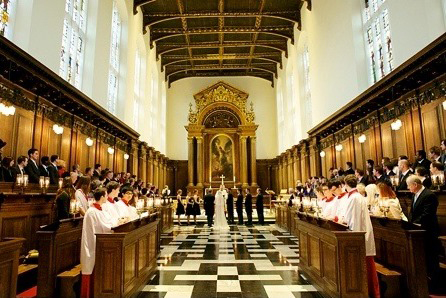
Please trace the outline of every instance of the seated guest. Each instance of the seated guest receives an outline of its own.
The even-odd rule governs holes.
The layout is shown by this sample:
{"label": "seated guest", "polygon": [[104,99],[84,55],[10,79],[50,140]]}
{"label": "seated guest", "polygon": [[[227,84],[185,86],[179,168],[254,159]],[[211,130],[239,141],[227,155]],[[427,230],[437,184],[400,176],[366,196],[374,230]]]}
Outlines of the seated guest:
{"label": "seated guest", "polygon": [[417,167],[415,170],[415,174],[419,177],[422,182],[423,186],[430,189],[432,186],[432,181],[430,177],[429,176],[429,171],[427,170],[423,167]]}
{"label": "seated guest", "polygon": [[[89,208],[88,198],[87,194],[88,195],[90,191],[91,178],[89,177],[80,177],[76,185],[75,198],[79,205],[79,210],[81,215],[84,216]],[[75,174],[77,173],[73,172],[71,173]]]}
{"label": "seated guest", "polygon": [[12,167],[11,169],[12,177],[13,175],[13,180],[16,181],[17,174],[18,175],[22,175],[26,174],[25,168],[26,168],[28,161],[28,157],[24,156],[20,156],[17,160],[17,165]]}
{"label": "seated guest", "polygon": [[334,219],[336,215],[339,202],[338,198],[342,198],[344,194],[341,187],[341,183],[338,179],[333,179],[328,182],[328,186],[329,190],[326,194],[327,199],[325,201],[325,206],[322,214],[324,218],[332,220]]}
{"label": "seated guest", "polygon": [[431,162],[427,159],[426,154],[427,153],[423,150],[417,150],[416,155],[416,160],[412,167],[413,170],[418,167],[423,167],[427,170],[429,170],[430,164]]}
{"label": "seated guest", "polygon": [[108,214],[102,210],[102,205],[106,199],[106,192],[105,188],[97,188],[94,193],[94,197],[95,203],[93,203],[92,208],[88,209],[84,217],[82,230],[81,245],[81,257],[80,255],[82,277],[81,286],[81,297],[93,297],[93,288],[92,284],[94,277],[92,276],[95,264],[96,246],[96,234],[103,233],[112,233],[111,229],[112,225],[111,220]]}
{"label": "seated guest", "polygon": [[71,180],[68,176],[63,180],[62,187],[57,191],[56,196],[56,201],[55,199],[56,206],[56,221],[62,220],[70,217],[70,202],[75,200],[74,193],[74,191],[72,187]]}
{"label": "seated guest", "polygon": [[399,184],[397,188],[398,191],[407,190],[407,185],[406,180],[411,174],[412,176],[412,172],[410,171],[409,164],[408,160],[404,159],[401,159],[398,163],[399,170],[400,174],[399,179]]}
{"label": "seated guest", "polygon": [[412,175],[407,180],[407,184],[410,192],[414,194],[413,204],[408,217],[409,222],[419,225],[426,231],[425,236],[425,245],[427,268],[427,273],[429,278],[434,281],[438,275],[439,265],[438,255],[439,255],[440,244],[438,239],[439,233],[439,228],[437,216],[438,198],[433,192],[423,186],[419,176]]}
{"label": "seated guest", "polygon": [[93,169],[91,167],[87,167],[85,170],[85,176],[93,177]]}
{"label": "seated guest", "polygon": [[357,177],[358,183],[364,184],[366,187],[369,183],[369,181],[368,176],[365,175],[363,170],[361,169],[356,169],[355,172],[355,176]]}
{"label": "seated guest", "polygon": [[384,172],[382,167],[378,165],[374,168],[373,173],[376,179],[375,180],[375,184],[382,183],[386,183],[390,185],[391,185],[390,179],[384,175]]}
{"label": "seated guest", "polygon": [[441,164],[441,148],[437,146],[434,146],[429,149],[429,159],[433,162],[440,162]]}
{"label": "seated guest", "polygon": [[389,177],[389,178],[394,176],[396,175],[394,171],[393,172],[394,167],[392,163],[389,162],[384,165],[385,175],[385,176]]}
{"label": "seated guest", "polygon": [[1,161],[1,170],[4,183],[5,182],[14,182],[15,180],[12,173],[12,168],[14,164],[14,162],[13,158],[8,156],[9,157],[4,157]]}
{"label": "seated guest", "polygon": [[356,177],[352,175],[349,175],[344,178],[346,184],[347,196],[348,202],[344,217],[349,229],[353,231],[365,231],[366,264],[369,295],[371,297],[380,297],[379,284],[374,260],[374,256],[376,255],[373,227],[371,222],[367,206],[366,200],[360,195],[356,189],[357,183]]}
{"label": "seated guest", "polygon": [[407,218],[402,211],[399,199],[397,198],[395,193],[390,186],[385,183],[377,183],[377,189],[379,196],[372,214],[379,216],[384,216],[383,212],[381,212],[380,208],[381,206],[388,207],[388,211],[387,216],[389,218],[407,221]]}
{"label": "seated guest", "polygon": [[48,168],[50,161],[49,157],[47,156],[42,156],[41,159],[41,165],[40,163],[39,168],[40,176],[47,177],[49,177],[49,172]]}
{"label": "seated guest", "polygon": [[116,201],[115,203],[115,198],[117,198],[119,194],[119,183],[113,181],[107,184],[107,200],[102,206],[103,211],[107,212],[110,216],[112,221],[113,226],[117,226],[121,217],[118,211],[118,207]]}
{"label": "seated guest", "polygon": [[348,161],[350,162],[346,162],[346,166],[347,166],[346,170],[344,172],[345,175],[354,174],[355,174],[355,172],[352,167],[352,162]]}
{"label": "seated guest", "polygon": [[25,168],[26,173],[28,176],[29,183],[39,183],[40,173],[39,168],[37,163],[39,156],[39,152],[37,149],[33,148],[28,150],[28,156],[29,158],[27,166]]}
{"label": "seated guest", "polygon": [[47,168],[49,172],[50,182],[50,184],[54,185],[58,183],[59,177],[59,175],[57,165],[57,161],[59,158],[59,156],[57,155],[52,155],[50,158],[50,162]]}

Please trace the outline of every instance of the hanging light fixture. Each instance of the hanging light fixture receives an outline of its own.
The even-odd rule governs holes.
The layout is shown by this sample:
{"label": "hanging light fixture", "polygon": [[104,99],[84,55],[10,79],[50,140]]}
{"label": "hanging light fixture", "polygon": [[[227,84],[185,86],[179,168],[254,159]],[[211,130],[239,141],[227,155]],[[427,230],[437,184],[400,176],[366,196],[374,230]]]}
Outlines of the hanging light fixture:
{"label": "hanging light fixture", "polygon": [[364,143],[366,140],[366,136],[367,135],[363,134],[362,135],[358,137],[359,144],[360,143]]}
{"label": "hanging light fixture", "polygon": [[114,154],[114,148],[110,147],[109,146],[107,150],[109,154]]}
{"label": "hanging light fixture", "polygon": [[320,151],[320,154],[319,152],[320,157],[324,158],[326,155],[325,151]]}
{"label": "hanging light fixture", "polygon": [[125,153],[124,155],[124,159],[127,160],[129,159],[129,154]]}
{"label": "hanging light fixture", "polygon": [[395,131],[400,129],[402,126],[402,121],[399,119],[395,120],[395,121],[391,123],[391,129]]}
{"label": "hanging light fixture", "polygon": [[63,127],[58,125],[59,124],[54,124],[53,126],[53,130],[56,134],[61,135],[63,133],[64,129]]}
{"label": "hanging light fixture", "polygon": [[339,144],[335,146],[336,151],[342,151],[343,149],[343,145],[341,144]]}
{"label": "hanging light fixture", "polygon": [[16,109],[13,105],[9,106],[5,105],[4,103],[0,103],[0,114],[4,114],[2,115],[7,116],[14,115],[15,113]]}
{"label": "hanging light fixture", "polygon": [[446,110],[446,100],[444,101],[443,101],[442,105],[444,110]]}
{"label": "hanging light fixture", "polygon": [[90,147],[93,146],[94,141],[90,138],[88,137],[86,140],[86,145]]}

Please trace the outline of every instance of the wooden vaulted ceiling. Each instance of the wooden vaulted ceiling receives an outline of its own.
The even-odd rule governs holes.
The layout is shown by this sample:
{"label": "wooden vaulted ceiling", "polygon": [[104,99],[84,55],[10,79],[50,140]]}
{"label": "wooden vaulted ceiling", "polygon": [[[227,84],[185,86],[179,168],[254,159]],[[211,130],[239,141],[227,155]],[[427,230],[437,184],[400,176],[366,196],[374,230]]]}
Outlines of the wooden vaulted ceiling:
{"label": "wooden vaulted ceiling", "polygon": [[301,16],[300,11],[304,2],[307,2],[307,8],[311,10],[311,0],[134,0],[134,14],[140,6],[143,14],[143,23],[144,33],[150,34],[150,43],[152,47],[156,45],[157,59],[161,59],[161,67],[169,84],[181,79],[191,77],[228,76],[250,76],[257,77],[271,81],[272,85],[277,74],[277,68],[282,66],[282,54],[287,55],[287,40],[294,42],[294,27],[301,28]]}

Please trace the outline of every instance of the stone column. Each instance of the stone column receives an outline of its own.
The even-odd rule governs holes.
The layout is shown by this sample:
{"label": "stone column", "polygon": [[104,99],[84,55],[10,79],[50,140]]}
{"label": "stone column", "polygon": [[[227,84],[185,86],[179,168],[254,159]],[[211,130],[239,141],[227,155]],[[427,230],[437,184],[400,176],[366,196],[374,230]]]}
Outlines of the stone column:
{"label": "stone column", "polygon": [[194,186],[193,179],[194,175],[193,166],[194,155],[193,144],[193,137],[188,137],[188,188],[193,188]]}
{"label": "stone column", "polygon": [[287,164],[287,160],[286,153],[283,153],[282,156],[283,168],[282,166],[283,184],[283,188],[289,189],[288,188],[288,175]]}
{"label": "stone column", "polygon": [[155,187],[159,188],[159,152],[155,152],[154,163],[154,179],[153,183]]}
{"label": "stone column", "polygon": [[289,188],[293,187],[293,167],[292,152],[289,148],[287,151],[287,167],[288,171],[287,173],[288,177],[288,181],[287,183]]}
{"label": "stone column", "polygon": [[242,175],[241,180],[242,184],[242,188],[246,188],[249,187],[248,181],[247,164],[247,138],[246,136],[242,136],[240,137],[241,151],[241,163]]}
{"label": "stone column", "polygon": [[297,180],[300,180],[300,174],[299,172],[300,166],[298,163],[298,158],[297,156],[298,152],[296,147],[294,147],[293,150],[293,176],[294,180],[293,182],[293,186],[294,188],[297,184]]}
{"label": "stone column", "polygon": [[256,164],[256,138],[255,136],[251,136],[250,138],[251,142],[251,177],[252,182],[251,186],[254,187],[258,187],[257,181]]}
{"label": "stone column", "polygon": [[[167,178],[168,170],[168,158],[166,157],[164,161],[164,166],[163,181],[164,185],[163,186],[168,184]],[[173,194],[173,190],[171,190],[172,196]]]}
{"label": "stone column", "polygon": [[159,161],[159,166],[158,164],[159,169],[159,173],[158,186],[159,189],[163,189],[164,187],[164,157],[165,156],[161,155]]}
{"label": "stone column", "polygon": [[147,176],[148,174],[147,180],[149,183],[153,185],[154,183],[154,179],[153,162],[153,148],[150,147],[147,156],[148,167],[148,171]]}
{"label": "stone column", "polygon": [[283,180],[282,173],[283,173],[282,168],[283,166],[281,157],[279,155],[278,160],[278,170],[277,172],[279,184],[278,186],[279,190],[279,193],[282,188],[283,184]]}
{"label": "stone column", "polygon": [[197,141],[197,188],[203,188],[203,181],[204,177],[203,173],[204,169],[204,165],[203,164],[204,160],[203,149],[204,151],[203,144],[203,137],[199,136],[201,137],[196,137]]}

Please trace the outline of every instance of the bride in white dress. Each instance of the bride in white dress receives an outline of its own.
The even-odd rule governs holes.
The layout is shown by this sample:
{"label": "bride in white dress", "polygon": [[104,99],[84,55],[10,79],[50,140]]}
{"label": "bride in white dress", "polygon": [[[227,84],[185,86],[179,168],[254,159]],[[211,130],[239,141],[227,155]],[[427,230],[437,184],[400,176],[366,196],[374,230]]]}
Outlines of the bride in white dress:
{"label": "bride in white dress", "polygon": [[214,229],[229,229],[229,226],[225,217],[224,208],[225,210],[225,200],[227,196],[227,193],[225,189],[224,190],[224,185],[220,185],[220,188],[217,192],[215,196],[215,220]]}

